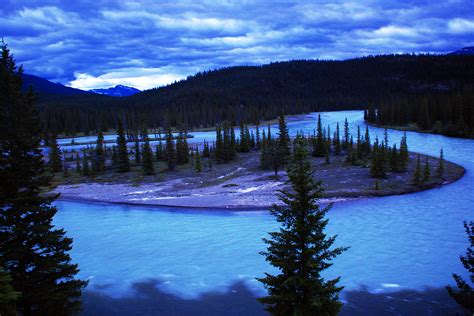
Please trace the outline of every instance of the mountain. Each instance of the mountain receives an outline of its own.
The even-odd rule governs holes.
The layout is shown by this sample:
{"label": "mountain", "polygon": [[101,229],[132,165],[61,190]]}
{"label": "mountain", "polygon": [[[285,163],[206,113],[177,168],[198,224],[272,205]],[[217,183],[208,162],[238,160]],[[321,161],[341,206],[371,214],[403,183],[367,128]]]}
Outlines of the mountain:
{"label": "mountain", "polygon": [[474,55],[474,46],[470,46],[472,47],[465,47],[459,50],[450,53],[447,55]]}
{"label": "mountain", "polygon": [[104,89],[96,89],[88,90],[97,94],[101,94],[110,96],[119,97],[124,97],[133,95],[137,93],[142,92],[134,87],[130,87],[122,85],[117,85],[114,87],[112,87]]}
{"label": "mountain", "polygon": [[26,74],[22,74],[23,82],[23,90],[27,90],[31,86],[38,96],[52,95],[71,96],[78,95],[93,94],[90,92],[65,86],[58,83],[54,83],[46,79],[37,76]]}

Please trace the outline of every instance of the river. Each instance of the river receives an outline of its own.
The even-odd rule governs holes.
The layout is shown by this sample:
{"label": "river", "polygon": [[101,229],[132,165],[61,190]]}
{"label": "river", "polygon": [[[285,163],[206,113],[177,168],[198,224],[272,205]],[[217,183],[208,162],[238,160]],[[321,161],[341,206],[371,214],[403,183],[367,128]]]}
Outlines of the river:
{"label": "river", "polygon": [[[58,201],[59,211],[54,220],[55,225],[63,227],[74,240],[72,258],[80,267],[79,277],[89,281],[84,300],[84,315],[103,314],[125,315],[154,314],[225,314],[246,315],[263,313],[254,296],[264,295],[265,291],[255,278],[273,270],[258,252],[266,248],[261,239],[277,227],[276,223],[267,211],[225,211],[209,210],[201,211],[181,209],[81,203]],[[446,159],[462,165],[466,170],[465,176],[456,182],[439,188],[407,195],[350,200],[336,203],[328,214],[329,220],[328,233],[338,235],[337,245],[350,246],[349,250],[337,258],[325,276],[330,277],[341,276],[341,284],[345,286],[342,296],[345,314],[398,314],[416,310],[422,315],[433,315],[456,311],[455,305],[445,293],[444,285],[453,284],[451,272],[467,275],[459,260],[459,255],[464,253],[469,243],[462,224],[464,220],[473,220],[474,190],[474,140],[450,138],[437,135],[408,132],[409,150],[437,157],[442,147]],[[330,124],[333,132],[337,121],[341,126],[347,116],[353,136],[358,125],[365,130],[361,111],[321,112],[323,124]],[[317,113],[288,122],[291,136],[301,129],[309,133],[315,128]],[[389,143],[399,142],[403,132],[389,129]],[[371,139],[383,138],[383,129],[370,127]],[[213,139],[213,132],[200,132],[195,139]]]}

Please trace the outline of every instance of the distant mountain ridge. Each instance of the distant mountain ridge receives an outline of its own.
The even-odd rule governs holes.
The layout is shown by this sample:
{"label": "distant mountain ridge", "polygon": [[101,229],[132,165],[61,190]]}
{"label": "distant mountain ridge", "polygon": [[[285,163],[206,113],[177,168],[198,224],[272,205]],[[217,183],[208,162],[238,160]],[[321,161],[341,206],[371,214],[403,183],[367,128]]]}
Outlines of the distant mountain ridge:
{"label": "distant mountain ridge", "polygon": [[115,85],[117,86],[103,89],[96,89],[88,90],[94,93],[117,97],[124,97],[133,95],[142,91],[137,89],[136,88],[122,85]]}
{"label": "distant mountain ridge", "polygon": [[447,55],[474,55],[474,46],[469,46],[471,47],[465,47],[456,51],[450,53]]}
{"label": "distant mountain ridge", "polygon": [[41,95],[60,95],[64,96],[85,95],[91,95],[94,93],[86,91],[65,86],[61,84],[52,82],[46,79],[36,76],[28,74],[22,74],[23,84],[23,90],[27,90],[31,86],[36,94]]}

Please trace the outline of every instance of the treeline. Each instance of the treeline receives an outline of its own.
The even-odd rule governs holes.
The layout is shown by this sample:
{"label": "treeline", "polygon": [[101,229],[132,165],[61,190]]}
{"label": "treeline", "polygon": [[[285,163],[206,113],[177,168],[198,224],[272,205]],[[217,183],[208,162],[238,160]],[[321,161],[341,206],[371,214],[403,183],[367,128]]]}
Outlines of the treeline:
{"label": "treeline", "polygon": [[474,137],[474,90],[472,86],[467,86],[458,91],[441,93],[441,92],[426,93],[393,98],[385,104],[381,104],[378,108],[372,107],[367,110],[366,119],[371,123],[385,125],[402,126],[415,125],[419,130],[426,131],[457,137]]}
{"label": "treeline", "polygon": [[[124,127],[138,132],[143,125],[149,128],[180,126],[189,129],[201,127],[212,127],[225,121],[243,121],[255,124],[262,120],[276,118],[280,112],[294,114],[328,110],[364,109],[370,106],[385,109],[398,103],[400,120],[410,121],[413,114],[406,118],[402,117],[404,111],[418,113],[419,97],[427,98],[427,103],[442,107],[446,100],[464,108],[472,108],[472,89],[474,82],[474,56],[387,55],[361,58],[343,61],[330,61],[306,60],[274,63],[262,66],[240,66],[199,73],[184,80],[164,87],[150,90],[125,98],[114,98],[97,95],[61,97],[42,96],[39,101],[42,117],[45,122],[45,130],[57,134],[96,133],[101,129],[105,131],[116,128],[119,119],[123,119]],[[433,123],[440,117],[445,120],[452,120],[452,115],[437,110],[432,119]],[[464,115],[469,125],[472,120]]]}

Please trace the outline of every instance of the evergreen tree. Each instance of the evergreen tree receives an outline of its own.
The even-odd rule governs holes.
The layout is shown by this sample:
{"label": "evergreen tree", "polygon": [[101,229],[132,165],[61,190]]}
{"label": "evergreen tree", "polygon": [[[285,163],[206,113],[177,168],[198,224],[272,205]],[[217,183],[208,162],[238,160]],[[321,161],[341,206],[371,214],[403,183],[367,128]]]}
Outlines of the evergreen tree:
{"label": "evergreen tree", "polygon": [[218,163],[222,163],[223,161],[224,150],[223,143],[223,138],[221,126],[217,125],[219,126],[216,126],[216,135],[215,150],[214,155],[215,153],[215,161]]}
{"label": "evergreen tree", "polygon": [[399,163],[400,171],[405,172],[407,169],[409,158],[409,154],[408,150],[406,133],[405,133],[401,140],[400,144],[399,159]]}
{"label": "evergreen tree", "polygon": [[372,153],[371,172],[371,176],[377,178],[382,178],[386,177],[386,168],[385,155],[384,144],[379,144],[378,138],[377,137],[373,147]]}
{"label": "evergreen tree", "polygon": [[336,237],[327,237],[325,231],[328,220],[324,218],[330,206],[320,210],[317,200],[321,197],[322,187],[321,182],[316,182],[312,177],[305,144],[300,138],[296,143],[291,164],[288,170],[288,176],[292,187],[291,191],[280,191],[279,198],[286,206],[282,207],[274,205],[271,210],[272,214],[281,225],[278,231],[270,233],[271,239],[263,239],[268,246],[267,251],[262,253],[270,263],[279,270],[279,274],[273,275],[266,272],[265,277],[259,279],[268,291],[268,296],[258,299],[272,315],[337,315],[342,305],[339,301],[338,294],[343,288],[337,285],[340,279],[325,280],[320,273],[332,265],[331,261],[346,249],[340,248],[331,249]]}
{"label": "evergreen tree", "polygon": [[364,151],[366,156],[368,156],[371,152],[371,145],[369,129],[368,125],[366,125],[366,129],[364,143]]}
{"label": "evergreen tree", "polygon": [[443,149],[441,149],[440,152],[439,160],[438,165],[436,172],[436,174],[437,178],[441,179],[443,178],[444,170],[444,156]]}
{"label": "evergreen tree", "polygon": [[423,175],[422,182],[425,183],[429,182],[431,177],[431,174],[429,160],[426,156],[425,161],[424,170]]}
{"label": "evergreen tree", "polygon": [[326,152],[326,148],[324,138],[321,120],[321,116],[319,115],[318,114],[317,131],[316,137],[314,141],[314,142],[312,155],[316,157],[324,157]]}
{"label": "evergreen tree", "polygon": [[176,164],[176,155],[174,143],[171,128],[169,128],[167,134],[166,141],[165,156],[167,164],[168,171],[171,171],[175,170]]}
{"label": "evergreen tree", "polygon": [[156,149],[155,156],[157,161],[163,161],[164,159],[163,145],[161,139],[158,144],[157,146],[156,144]]}
{"label": "evergreen tree", "polygon": [[58,172],[62,171],[61,151],[57,142],[56,136],[53,134],[50,140],[49,166],[52,172]]}
{"label": "evergreen tree", "polygon": [[195,168],[196,172],[200,173],[202,171],[202,167],[199,151],[198,147],[196,147],[195,164]]}
{"label": "evergreen tree", "polygon": [[390,168],[392,172],[398,172],[400,168],[399,165],[400,162],[399,157],[398,151],[396,145],[397,144],[394,144],[390,153]]}
{"label": "evergreen tree", "polygon": [[146,132],[144,135],[144,142],[142,152],[142,156],[143,160],[142,165],[142,170],[144,175],[151,175],[155,174],[154,159],[153,153],[149,142],[148,134]]}
{"label": "evergreen tree", "polygon": [[290,139],[288,130],[284,115],[282,112],[279,117],[279,121],[278,142],[278,154],[281,164],[281,165],[285,165],[290,157]]}
{"label": "evergreen tree", "polygon": [[422,175],[420,159],[420,155],[417,155],[416,167],[412,176],[412,184],[416,186],[420,186],[422,183]]}
{"label": "evergreen tree", "polygon": [[256,146],[257,150],[260,150],[261,146],[260,132],[259,128],[259,124],[257,122],[256,127]]}
{"label": "evergreen tree", "polygon": [[335,153],[336,155],[340,155],[341,153],[341,149],[340,132],[339,123],[337,123],[336,128],[336,130],[333,142],[334,142]]}
{"label": "evergreen tree", "polygon": [[74,278],[78,271],[77,265],[72,264],[68,253],[71,249],[72,240],[67,238],[63,229],[55,229],[51,221],[58,210],[52,204],[58,195],[45,195],[42,189],[50,187],[52,178],[46,173],[46,168],[40,146],[42,129],[34,103],[35,97],[31,89],[25,94],[21,93],[22,81],[22,69],[17,69],[7,47],[3,45],[0,60],[0,208],[0,239],[1,269],[10,275],[13,289],[21,294],[17,302],[17,312],[22,315],[69,315],[79,310],[80,306],[79,298],[86,282]]}
{"label": "evergreen tree", "polygon": [[451,286],[447,286],[448,294],[460,305],[471,313],[474,313],[474,222],[471,221],[469,224],[464,221],[464,226],[467,234],[470,246],[467,248],[465,256],[460,256],[461,262],[465,269],[469,271],[470,276],[469,276],[471,285],[466,281],[458,274],[453,274],[453,277],[456,283],[457,291],[452,288]]}
{"label": "evergreen tree", "polygon": [[207,143],[204,139],[203,152],[203,157],[206,158],[210,158],[210,153],[209,146],[208,141]]}
{"label": "evergreen tree", "polygon": [[244,153],[250,151],[250,143],[247,134],[248,128],[246,131],[246,128],[243,122],[244,121],[241,121],[240,128],[240,149],[239,151]]}
{"label": "evergreen tree", "polygon": [[117,133],[117,172],[128,172],[130,169],[130,164],[127,146],[127,143],[123,126],[122,122],[119,118],[118,122]]}
{"label": "evergreen tree", "polygon": [[349,141],[350,139],[349,126],[347,118],[345,118],[344,127],[344,149],[348,152]]}
{"label": "evergreen tree", "polygon": [[118,163],[118,159],[117,146],[113,146],[112,149],[111,163],[113,167],[117,167]]}
{"label": "evergreen tree", "polygon": [[106,164],[105,160],[104,139],[103,133],[100,129],[97,139],[96,143],[94,159],[95,161],[95,171],[100,172],[106,171],[105,170],[105,164]]}
{"label": "evergreen tree", "polygon": [[269,143],[265,133],[265,129],[262,132],[262,137],[260,155],[260,168],[265,170],[270,168],[270,152]]}
{"label": "evergreen tree", "polygon": [[135,163],[138,164],[140,163],[141,159],[140,145],[138,139],[137,139],[134,144],[134,149]]}

